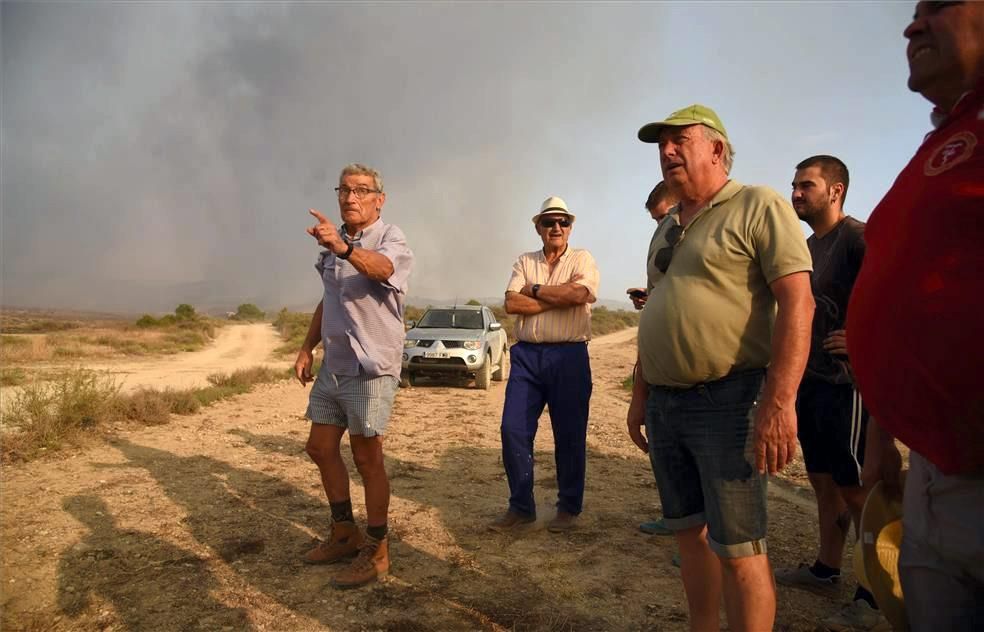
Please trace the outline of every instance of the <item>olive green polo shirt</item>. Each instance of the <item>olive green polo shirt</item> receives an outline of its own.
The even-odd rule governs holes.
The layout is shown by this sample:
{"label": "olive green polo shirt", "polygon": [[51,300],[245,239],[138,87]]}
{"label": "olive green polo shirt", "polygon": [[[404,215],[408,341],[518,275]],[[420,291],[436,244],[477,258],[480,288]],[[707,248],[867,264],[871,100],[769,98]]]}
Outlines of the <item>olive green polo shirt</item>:
{"label": "olive green polo shirt", "polygon": [[655,253],[667,246],[666,232],[678,223],[679,206],[658,226],[650,245],[647,263],[649,297],[640,318],[638,344],[643,377],[648,384],[678,387],[686,387],[724,377],[732,371],[769,366],[772,334],[777,304],[768,284],[784,276],[812,269],[811,257],[798,219],[790,204],[771,188],[743,185],[731,179],[702,211],[691,220],[676,246],[665,276],[654,266]]}

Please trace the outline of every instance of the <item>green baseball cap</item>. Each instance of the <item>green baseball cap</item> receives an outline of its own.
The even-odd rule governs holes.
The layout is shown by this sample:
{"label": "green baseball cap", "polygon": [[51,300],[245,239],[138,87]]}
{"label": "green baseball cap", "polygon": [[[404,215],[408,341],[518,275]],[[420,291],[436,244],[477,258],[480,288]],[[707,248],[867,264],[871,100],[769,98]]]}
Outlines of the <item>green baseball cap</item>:
{"label": "green baseball cap", "polygon": [[638,132],[638,138],[642,141],[648,143],[657,143],[662,129],[666,127],[680,127],[701,124],[713,129],[728,138],[726,131],[718,115],[709,107],[699,104],[693,104],[670,114],[665,120],[644,125]]}

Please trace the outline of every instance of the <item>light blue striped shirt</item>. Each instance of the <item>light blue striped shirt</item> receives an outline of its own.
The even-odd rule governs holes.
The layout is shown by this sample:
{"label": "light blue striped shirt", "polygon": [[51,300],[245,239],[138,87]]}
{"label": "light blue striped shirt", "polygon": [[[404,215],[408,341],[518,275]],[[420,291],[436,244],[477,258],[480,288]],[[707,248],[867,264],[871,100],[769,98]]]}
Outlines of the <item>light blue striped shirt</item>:
{"label": "light blue striped shirt", "polygon": [[321,331],[325,354],[322,367],[335,375],[358,376],[361,367],[365,374],[374,377],[385,375],[399,377],[405,334],[403,318],[408,279],[413,265],[413,254],[401,229],[378,220],[351,238],[340,228],[344,238],[355,246],[384,255],[392,262],[394,271],[387,281],[374,281],[357,271],[351,263],[340,259],[329,251],[322,251],[315,266],[323,280],[324,292]]}

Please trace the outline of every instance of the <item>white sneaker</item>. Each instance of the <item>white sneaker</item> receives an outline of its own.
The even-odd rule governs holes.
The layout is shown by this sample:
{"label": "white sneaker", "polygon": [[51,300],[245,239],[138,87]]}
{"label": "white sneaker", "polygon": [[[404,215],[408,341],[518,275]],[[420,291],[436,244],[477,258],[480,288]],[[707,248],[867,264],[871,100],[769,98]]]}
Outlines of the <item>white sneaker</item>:
{"label": "white sneaker", "polygon": [[858,599],[844,606],[837,612],[823,619],[817,630],[824,632],[891,632],[891,625],[878,609],[872,608],[864,599]]}

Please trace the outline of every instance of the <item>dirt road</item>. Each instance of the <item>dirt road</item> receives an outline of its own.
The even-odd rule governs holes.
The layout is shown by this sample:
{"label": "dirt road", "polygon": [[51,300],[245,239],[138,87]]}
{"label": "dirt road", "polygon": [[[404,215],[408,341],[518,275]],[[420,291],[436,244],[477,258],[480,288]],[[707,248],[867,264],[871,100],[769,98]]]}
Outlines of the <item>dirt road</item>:
{"label": "dirt road", "polygon": [[218,329],[216,339],[207,347],[200,351],[184,353],[152,359],[112,363],[98,363],[86,366],[94,370],[107,371],[116,377],[125,392],[143,386],[158,388],[170,387],[179,389],[206,386],[208,376],[215,373],[230,373],[236,370],[261,365],[286,367],[289,363],[275,360],[271,355],[282,342],[274,327],[268,323],[232,325]]}
{"label": "dirt road", "polygon": [[[629,394],[620,386],[635,360],[634,333],[628,330],[591,343],[594,389],[588,441],[588,469],[585,511],[575,532],[558,536],[545,531],[556,492],[549,420],[544,416],[536,443],[539,523],[520,537],[497,536],[484,527],[506,507],[507,488],[500,459],[499,422],[505,384],[495,383],[489,392],[434,383],[400,390],[385,447],[393,494],[390,511],[392,572],[383,582],[355,591],[337,592],[328,585],[334,568],[302,565],[300,555],[327,531],[328,515],[317,473],[303,450],[309,424],[302,419],[308,390],[293,382],[270,385],[163,426],[120,431],[115,437],[59,459],[3,468],[2,623],[3,630],[567,630],[686,630],[686,609],[678,570],[669,563],[676,548],[671,539],[642,535],[636,525],[657,513],[658,497],[646,457],[630,443],[623,428]],[[802,500],[802,467],[780,480],[781,493],[771,495],[769,549],[773,562],[782,566],[814,559],[817,530],[811,504]],[[837,602],[780,587],[778,630],[810,630]],[[364,519],[362,490],[355,474],[352,493],[358,519]],[[840,600],[847,599],[854,583],[847,577]]]}

